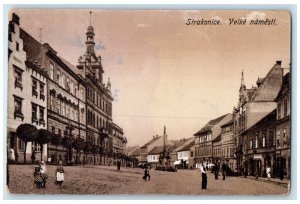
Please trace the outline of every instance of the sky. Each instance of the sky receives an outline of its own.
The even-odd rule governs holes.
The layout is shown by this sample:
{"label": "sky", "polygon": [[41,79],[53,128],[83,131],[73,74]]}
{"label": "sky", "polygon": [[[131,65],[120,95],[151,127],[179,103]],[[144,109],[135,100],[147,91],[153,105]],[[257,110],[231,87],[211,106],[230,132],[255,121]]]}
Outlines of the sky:
{"label": "sky", "polygon": [[[290,14],[286,11],[245,10],[241,11],[215,10],[206,11],[202,10],[172,11],[146,10],[140,11],[92,10],[91,22],[94,29],[97,55],[101,55],[104,72],[104,82],[109,77],[112,84],[113,104],[113,121],[122,127],[128,140],[127,146],[142,145],[150,140],[153,135],[162,135],[165,124],[169,139],[189,138],[204,126],[208,121],[227,113],[232,113],[233,107],[237,105],[242,70],[244,74],[244,80],[247,88],[255,87],[257,78],[265,76],[277,60],[282,60],[282,66],[288,68],[290,61]],[[85,32],[90,23],[89,10],[67,10],[59,9],[55,10],[45,9],[36,10],[24,9],[16,9],[11,11],[20,16],[20,26],[38,40],[40,35],[43,43],[47,42],[57,51],[59,55],[75,65],[79,56],[84,54],[85,46]],[[230,18],[238,19],[255,20],[276,19],[276,25],[229,25]],[[188,18],[199,20],[203,19],[208,20],[213,19],[220,20],[221,25],[186,25]]]}

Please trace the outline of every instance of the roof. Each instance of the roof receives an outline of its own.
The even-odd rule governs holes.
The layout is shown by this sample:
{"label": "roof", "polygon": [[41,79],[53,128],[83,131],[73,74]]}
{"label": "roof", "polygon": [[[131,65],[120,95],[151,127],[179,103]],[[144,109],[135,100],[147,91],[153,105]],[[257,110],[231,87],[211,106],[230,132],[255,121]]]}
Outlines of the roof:
{"label": "roof", "polygon": [[148,154],[149,155],[156,155],[161,153],[162,152],[163,152],[164,147],[162,146],[157,146],[153,148]]}
{"label": "roof", "polygon": [[194,134],[195,136],[198,135],[206,133],[210,131],[211,131],[212,128],[216,125],[224,118],[229,114],[224,114],[226,115],[223,115],[217,118],[210,121],[201,129],[196,133]]}
{"label": "roof", "polygon": [[261,79],[260,78],[260,83],[261,83],[257,89],[256,89],[251,98],[251,101],[274,101],[278,94],[281,87],[282,81],[282,77],[283,71],[282,73],[281,63],[276,63],[267,74],[265,78]]}
{"label": "roof", "polygon": [[[158,155],[163,152],[164,148],[164,146],[157,146],[153,148],[148,154],[149,155]],[[169,151],[172,146],[167,146],[165,147],[166,151]]]}
{"label": "roof", "polygon": [[139,156],[141,151],[140,148],[138,148],[134,150],[129,156]]}
{"label": "roof", "polygon": [[233,120],[231,120],[226,123],[222,125],[221,124],[221,128],[229,126],[233,124],[234,123]]}
{"label": "roof", "polygon": [[242,133],[244,134],[248,133],[247,132],[252,130],[256,128],[257,127],[262,127],[262,125],[269,123],[273,123],[273,122],[275,123],[277,118],[276,115],[277,111],[275,108],[274,110],[261,119],[251,126],[252,127],[247,128],[247,130]]}
{"label": "roof", "polygon": [[290,76],[290,72],[288,72],[283,78],[282,86],[279,92],[277,98],[276,96],[276,101],[278,101],[278,99],[288,91],[290,90],[291,86]]}
{"label": "roof", "polygon": [[154,138],[142,146],[142,148],[149,146],[151,144],[156,141],[160,138],[162,137],[160,136],[155,136]]}
{"label": "roof", "polygon": [[183,146],[176,151],[178,152],[183,151],[187,151],[188,150],[193,146],[195,145],[195,138],[191,138],[186,144],[182,145]]}
{"label": "roof", "polygon": [[81,74],[81,71],[75,66],[69,62],[65,59],[59,56],[58,56],[62,62],[70,68],[73,72],[77,74]]}
{"label": "roof", "polygon": [[211,141],[213,142],[217,142],[221,140],[221,134],[219,134],[216,138]]}

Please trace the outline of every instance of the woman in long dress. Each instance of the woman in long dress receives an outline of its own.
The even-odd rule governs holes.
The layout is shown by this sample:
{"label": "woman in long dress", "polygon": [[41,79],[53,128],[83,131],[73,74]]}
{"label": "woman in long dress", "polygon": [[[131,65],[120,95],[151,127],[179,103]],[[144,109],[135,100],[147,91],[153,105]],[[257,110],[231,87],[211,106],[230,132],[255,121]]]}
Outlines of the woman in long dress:
{"label": "woman in long dress", "polygon": [[62,162],[60,160],[59,165],[56,170],[56,182],[61,188],[63,181],[64,183],[64,170],[62,166]]}

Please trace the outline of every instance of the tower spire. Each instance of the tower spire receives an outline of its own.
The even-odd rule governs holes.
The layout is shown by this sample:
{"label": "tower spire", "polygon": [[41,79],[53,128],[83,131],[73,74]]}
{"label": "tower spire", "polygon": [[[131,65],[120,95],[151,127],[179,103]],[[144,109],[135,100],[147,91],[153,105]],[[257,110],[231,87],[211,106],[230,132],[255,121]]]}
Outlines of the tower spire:
{"label": "tower spire", "polygon": [[246,89],[246,87],[244,83],[244,74],[242,69],[241,76],[241,83],[240,90],[242,90]]}
{"label": "tower spire", "polygon": [[92,11],[90,11],[90,27],[91,25],[91,17]]}

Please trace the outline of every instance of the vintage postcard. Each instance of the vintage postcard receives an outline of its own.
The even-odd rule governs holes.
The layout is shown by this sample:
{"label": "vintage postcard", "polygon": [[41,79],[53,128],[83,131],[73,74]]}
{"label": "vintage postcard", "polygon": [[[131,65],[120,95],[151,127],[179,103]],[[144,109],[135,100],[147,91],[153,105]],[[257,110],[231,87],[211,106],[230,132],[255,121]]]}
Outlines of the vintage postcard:
{"label": "vintage postcard", "polygon": [[8,194],[123,195],[191,195],[195,196],[216,195],[286,195],[290,192],[291,164],[291,137],[291,110],[291,16],[289,10],[116,10],[54,9],[12,9],[9,13],[8,29],[7,130],[7,170],[6,185]]}

